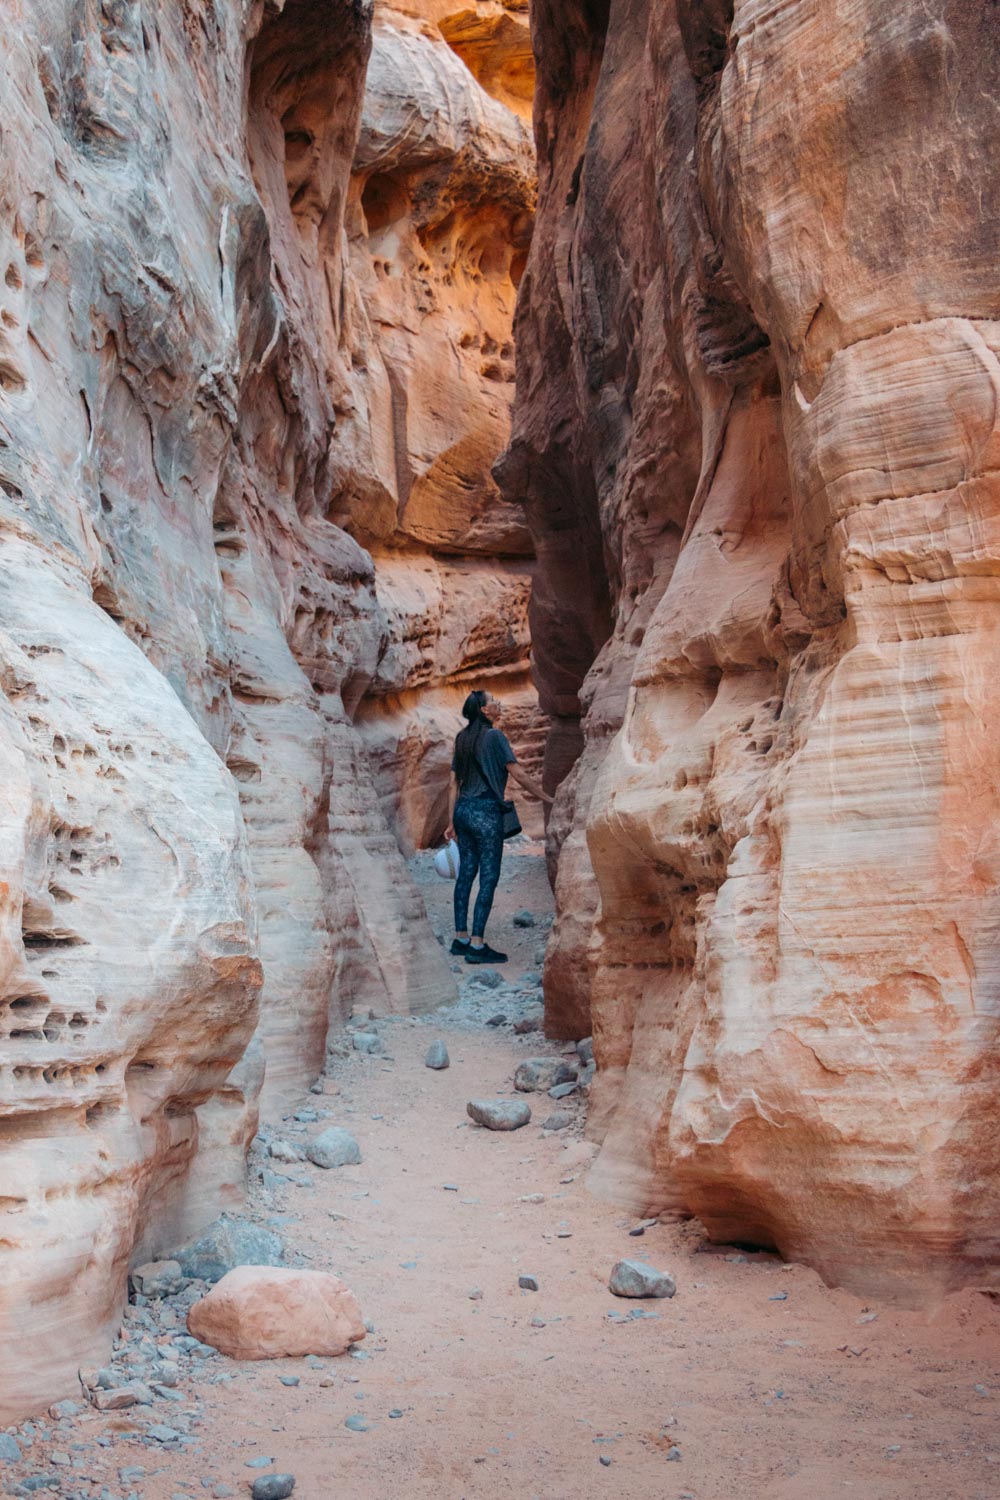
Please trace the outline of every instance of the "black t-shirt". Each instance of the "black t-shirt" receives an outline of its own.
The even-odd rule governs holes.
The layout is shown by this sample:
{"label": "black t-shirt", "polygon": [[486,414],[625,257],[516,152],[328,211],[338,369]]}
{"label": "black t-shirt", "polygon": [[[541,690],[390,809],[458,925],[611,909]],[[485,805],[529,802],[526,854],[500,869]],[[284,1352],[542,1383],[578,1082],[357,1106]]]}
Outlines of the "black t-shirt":
{"label": "black t-shirt", "polygon": [[[487,771],[494,786],[502,797],[505,793],[508,774],[507,767],[510,763],[516,763],[516,757],[507,738],[499,729],[490,728],[480,737],[477,747],[477,756]],[[490,785],[482,775],[474,760],[468,770],[465,783],[460,785],[460,795],[472,797],[492,796]],[[457,772],[457,753],[453,757],[451,770]]]}

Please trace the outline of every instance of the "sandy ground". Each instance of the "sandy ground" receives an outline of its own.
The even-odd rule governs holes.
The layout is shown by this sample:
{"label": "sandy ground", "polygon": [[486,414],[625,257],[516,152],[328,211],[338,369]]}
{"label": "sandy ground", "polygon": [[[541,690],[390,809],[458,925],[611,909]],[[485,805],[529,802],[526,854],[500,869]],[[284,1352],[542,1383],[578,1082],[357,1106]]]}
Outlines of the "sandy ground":
{"label": "sandy ground", "polygon": [[[825,1287],[813,1272],[764,1255],[706,1246],[696,1225],[660,1225],[630,1239],[631,1218],[588,1197],[584,1180],[591,1151],[573,1130],[544,1138],[539,1123],[557,1106],[534,1094],[532,1124],[509,1135],[482,1131],[465,1117],[468,1098],[509,1092],[517,1061],[559,1047],[483,1024],[494,1007],[512,1014],[538,1008],[530,983],[486,992],[430,1019],[379,1024],[386,1056],[335,1059],[325,1098],[304,1093],[288,1107],[319,1105],[359,1137],[364,1164],[329,1172],[303,1165],[294,1172],[310,1185],[281,1184],[258,1207],[304,1264],[335,1270],[349,1281],[374,1329],[354,1357],[245,1364],[210,1358],[200,1381],[182,1379],[183,1402],[103,1417],[88,1411],[33,1447],[7,1481],[50,1471],[48,1452],[58,1444],[94,1480],[106,1473],[105,1498],[248,1494],[260,1456],[297,1477],[296,1500],[363,1500],[637,1497],[659,1500],[816,1500],[851,1495],[868,1500],[992,1500],[1000,1494],[1000,1321],[995,1303],[974,1293],[955,1298],[933,1317],[886,1308]],[[515,909],[548,910],[548,894],[538,853],[509,857],[491,938],[511,945],[513,980],[535,965],[545,926],[516,933],[508,920]],[[622,1256],[637,1256],[673,1273],[679,1289],[672,1300],[631,1304],[608,1294],[607,1274]],[[421,879],[437,928],[445,933],[450,888],[424,869]],[[149,1423],[176,1420],[189,1431],[183,1450],[167,1451],[146,1435]],[[439,1074],[423,1067],[423,1052],[436,1036],[447,1041],[452,1066]],[[520,1272],[538,1277],[539,1292],[518,1290]],[[145,1469],[143,1476],[118,1482],[123,1465]],[[360,1413],[368,1430],[347,1430],[345,1420]]]}

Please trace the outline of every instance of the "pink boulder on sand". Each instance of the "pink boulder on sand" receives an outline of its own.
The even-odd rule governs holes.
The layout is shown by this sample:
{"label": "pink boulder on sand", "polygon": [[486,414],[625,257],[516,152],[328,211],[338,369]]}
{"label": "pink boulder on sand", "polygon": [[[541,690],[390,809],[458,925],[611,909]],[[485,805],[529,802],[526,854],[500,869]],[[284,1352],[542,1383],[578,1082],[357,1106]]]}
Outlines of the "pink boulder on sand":
{"label": "pink boulder on sand", "polygon": [[340,1356],[366,1335],[357,1301],[347,1285],[334,1275],[319,1271],[242,1265],[228,1272],[189,1312],[187,1322],[191,1334],[230,1357],[247,1360],[313,1355]]}

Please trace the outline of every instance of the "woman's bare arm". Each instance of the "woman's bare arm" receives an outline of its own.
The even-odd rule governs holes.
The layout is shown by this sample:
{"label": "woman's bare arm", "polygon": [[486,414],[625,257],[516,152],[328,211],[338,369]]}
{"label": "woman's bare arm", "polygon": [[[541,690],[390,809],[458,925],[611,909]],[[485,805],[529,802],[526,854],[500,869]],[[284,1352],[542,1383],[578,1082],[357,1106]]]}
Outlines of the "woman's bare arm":
{"label": "woman's bare arm", "polygon": [[447,843],[454,839],[454,831],[453,822],[454,810],[458,795],[458,784],[457,777],[452,773],[449,791],[449,801],[448,824],[445,831],[445,839]]}
{"label": "woman's bare arm", "polygon": [[507,764],[507,770],[511,778],[515,781],[533,796],[550,805],[554,803],[554,798],[546,793],[538,782],[524,771],[516,761]]}

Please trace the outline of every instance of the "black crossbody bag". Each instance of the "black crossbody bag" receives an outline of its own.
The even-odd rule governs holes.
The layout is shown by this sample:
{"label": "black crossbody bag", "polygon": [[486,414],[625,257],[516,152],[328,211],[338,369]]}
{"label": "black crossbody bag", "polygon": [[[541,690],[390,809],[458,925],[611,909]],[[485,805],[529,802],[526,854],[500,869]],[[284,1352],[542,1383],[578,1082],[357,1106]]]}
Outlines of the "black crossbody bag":
{"label": "black crossbody bag", "polygon": [[493,784],[492,780],[477,753],[474,751],[474,758],[481,775],[491,793],[500,806],[502,814],[502,828],[504,841],[522,833],[522,828],[515,804],[512,800],[501,797]]}

